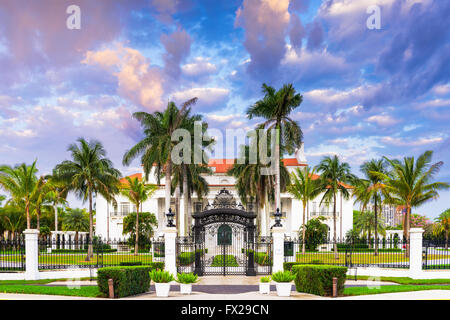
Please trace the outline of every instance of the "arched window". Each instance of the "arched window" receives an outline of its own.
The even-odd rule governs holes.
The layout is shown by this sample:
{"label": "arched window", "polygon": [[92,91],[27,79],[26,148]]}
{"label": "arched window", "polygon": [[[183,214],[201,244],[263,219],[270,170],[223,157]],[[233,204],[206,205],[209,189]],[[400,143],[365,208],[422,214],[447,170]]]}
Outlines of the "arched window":
{"label": "arched window", "polygon": [[224,224],[219,227],[218,232],[217,238],[218,240],[218,245],[231,245],[232,243],[232,230],[230,226],[226,224]]}

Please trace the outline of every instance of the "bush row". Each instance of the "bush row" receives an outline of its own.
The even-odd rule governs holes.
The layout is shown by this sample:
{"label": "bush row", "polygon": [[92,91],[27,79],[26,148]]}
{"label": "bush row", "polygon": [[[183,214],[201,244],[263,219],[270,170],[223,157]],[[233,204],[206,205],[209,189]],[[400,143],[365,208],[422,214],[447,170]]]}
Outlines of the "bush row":
{"label": "bush row", "polygon": [[164,268],[164,264],[159,262],[160,263],[153,263],[147,266],[123,266],[115,267],[99,268],[97,274],[97,282],[99,290],[105,297],[109,296],[109,289],[108,280],[113,279],[114,295],[116,297],[124,297],[141,293],[148,292],[150,285],[150,271]]}
{"label": "bush row", "polygon": [[337,292],[338,296],[343,294],[347,270],[346,267],[323,265],[294,265],[292,268],[292,272],[294,273],[295,277],[294,281],[298,292],[308,293],[323,296],[332,296],[333,284],[333,278],[337,277]]}

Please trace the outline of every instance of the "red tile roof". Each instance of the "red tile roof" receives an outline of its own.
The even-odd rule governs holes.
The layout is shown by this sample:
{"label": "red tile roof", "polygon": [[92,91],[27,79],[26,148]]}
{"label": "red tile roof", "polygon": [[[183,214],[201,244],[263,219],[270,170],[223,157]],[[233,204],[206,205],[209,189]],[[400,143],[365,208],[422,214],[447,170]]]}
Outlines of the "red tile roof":
{"label": "red tile roof", "polygon": [[[208,165],[210,167],[215,167],[215,173],[225,173],[230,169],[231,169],[235,161],[235,159],[210,159]],[[283,162],[285,166],[306,166],[306,164],[300,164],[297,160],[296,158],[288,158],[286,159],[282,159]]]}
{"label": "red tile roof", "polygon": [[[138,178],[139,181],[143,180],[142,179],[142,173],[135,173],[137,174],[133,174],[127,177],[131,178],[130,179]],[[126,178],[122,178],[120,181],[121,184],[125,184],[128,183],[128,182]]]}

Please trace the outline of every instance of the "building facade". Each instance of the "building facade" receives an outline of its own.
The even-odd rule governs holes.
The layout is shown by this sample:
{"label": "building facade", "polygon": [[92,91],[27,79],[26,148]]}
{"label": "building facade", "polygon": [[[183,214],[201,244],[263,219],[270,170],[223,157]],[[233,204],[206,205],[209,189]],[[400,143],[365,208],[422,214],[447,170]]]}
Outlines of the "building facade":
{"label": "building facade", "polygon": [[[208,166],[212,169],[213,174],[204,176],[209,185],[209,193],[200,200],[194,192],[188,212],[183,212],[184,204],[182,195],[179,200],[179,206],[178,221],[174,220],[181,236],[190,234],[193,223],[192,213],[204,211],[212,203],[219,192],[224,189],[230,192],[238,203],[240,201],[235,186],[235,178],[227,175],[227,171],[233,166],[234,159],[210,159]],[[122,239],[127,237],[123,232],[123,217],[136,210],[133,204],[127,199],[119,194],[116,198],[116,207],[99,195],[96,204],[96,235],[103,238],[114,239]],[[289,193],[281,193],[281,201],[282,223],[285,228],[287,235],[296,238],[302,224],[303,208],[302,202],[296,199]],[[154,236],[162,235],[166,222],[165,212],[165,181],[162,177],[160,186],[149,200],[142,204],[139,212],[150,212],[155,214],[158,224]],[[353,220],[353,198],[345,199],[338,193],[336,207],[337,224],[336,229],[338,238],[345,237],[345,233],[352,228]],[[325,222],[329,227],[329,238],[333,237],[333,204],[328,205],[320,204],[323,193],[307,204],[306,220],[322,216],[326,218]],[[273,214],[275,210],[273,203],[259,210],[259,215],[256,221],[258,234],[262,236],[270,235],[270,228],[274,223]],[[307,166],[302,147],[296,154],[295,158],[282,159],[290,174],[296,169]],[[256,212],[254,203],[249,203],[243,208],[250,212]],[[150,173],[147,183],[156,185],[156,178]],[[172,212],[176,212],[175,199],[173,196],[171,202]],[[144,173],[140,172],[130,176],[143,179]]]}

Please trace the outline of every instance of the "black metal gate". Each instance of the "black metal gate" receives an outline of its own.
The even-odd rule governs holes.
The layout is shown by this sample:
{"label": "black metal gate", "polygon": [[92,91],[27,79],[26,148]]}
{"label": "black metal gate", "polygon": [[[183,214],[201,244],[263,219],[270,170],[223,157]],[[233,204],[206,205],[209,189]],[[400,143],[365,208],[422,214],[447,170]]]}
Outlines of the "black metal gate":
{"label": "black metal gate", "polygon": [[204,211],[194,213],[195,224],[193,228],[193,235],[189,237],[178,237],[177,242],[177,266],[178,272],[193,272],[201,276],[206,275],[244,275],[253,276],[257,274],[270,274],[272,267],[272,241],[270,237],[262,238],[256,237],[254,221],[256,216],[253,212],[247,212],[242,205],[237,205],[229,191],[223,189],[217,195],[212,205],[208,205]]}

